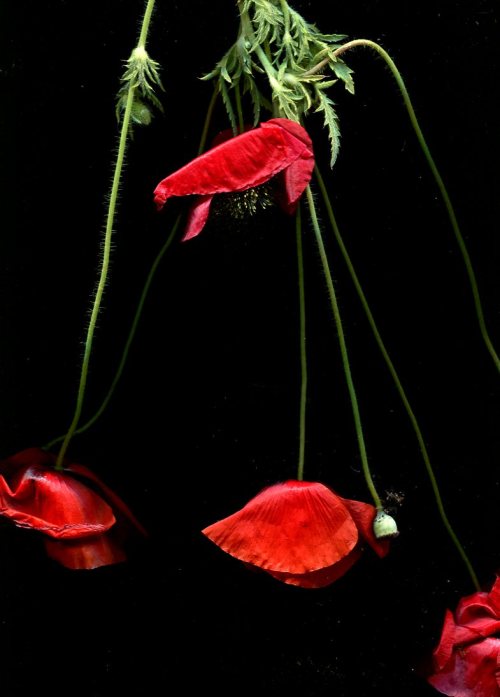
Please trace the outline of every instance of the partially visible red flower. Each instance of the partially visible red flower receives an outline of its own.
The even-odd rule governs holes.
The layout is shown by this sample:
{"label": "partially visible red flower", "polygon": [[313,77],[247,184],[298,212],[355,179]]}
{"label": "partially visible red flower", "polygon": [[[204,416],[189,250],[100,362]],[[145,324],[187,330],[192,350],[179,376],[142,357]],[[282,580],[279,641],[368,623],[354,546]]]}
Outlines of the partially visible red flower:
{"label": "partially visible red flower", "polygon": [[260,185],[281,173],[283,193],[280,202],[287,214],[294,214],[299,199],[310,181],[314,164],[314,157],[311,139],[303,127],[293,121],[283,118],[274,118],[253,129],[220,143],[161,181],[154,191],[156,204],[160,210],[171,196],[195,195],[199,197],[192,207],[183,240],[198,236],[207,221],[214,194],[243,191]]}
{"label": "partially visible red flower", "polygon": [[66,462],[62,471],[54,469],[56,456],[37,448],[30,448],[0,462],[0,515],[12,520],[16,526],[34,530],[43,534],[47,554],[64,566],[73,569],[91,569],[123,561],[127,558],[122,547],[122,539],[126,526],[126,521],[145,535],[144,529],[121,499],[85,466]]}
{"label": "partially visible red flower", "polygon": [[368,543],[381,558],[389,552],[389,540],[376,540],[373,531],[373,524],[376,513],[375,507],[365,503],[342,498],[321,483],[290,480],[264,489],[238,512],[205,528],[202,533],[229,554],[246,563],[264,570],[277,579],[286,583],[306,588],[319,588],[329,585],[345,573],[360,557],[364,543]]}
{"label": "partially visible red flower", "polygon": [[454,615],[450,610],[446,611],[443,629],[440,641],[433,654],[433,673],[428,678],[428,682],[442,693],[451,697],[500,697],[500,577],[497,578],[490,592],[478,592],[464,598],[460,601]]}

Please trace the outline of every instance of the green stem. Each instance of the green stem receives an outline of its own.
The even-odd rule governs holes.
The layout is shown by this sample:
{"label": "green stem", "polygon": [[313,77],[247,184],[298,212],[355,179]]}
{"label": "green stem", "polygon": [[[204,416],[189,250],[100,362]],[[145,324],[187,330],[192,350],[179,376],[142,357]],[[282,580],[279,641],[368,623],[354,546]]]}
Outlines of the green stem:
{"label": "green stem", "polygon": [[363,472],[367,486],[378,510],[382,510],[381,500],[377,492],[370,472],[357,397],[352,377],[345,337],[343,330],[339,308],[329,265],[317,216],[314,201],[309,185],[306,190],[312,225],[316,238],[321,261],[326,281],[339,340],[342,362],[350,398]]}
{"label": "green stem", "polygon": [[476,589],[480,590],[478,578],[468,557],[450,523],[445,511],[443,502],[435,475],[420,427],[397,372],[379,332],[369,305],[340,232],[323,178],[318,168],[316,166],[315,173],[321,191],[333,232],[347,267],[378,347],[386,364],[413,428],[427,472],[442,522],[465,565]]}
{"label": "green stem", "polygon": [[453,231],[463,259],[471,288],[475,310],[481,335],[498,371],[500,372],[500,360],[489,335],[486,325],[477,281],[469,253],[459,226],[453,206],[442,177],[434,161],[417,119],[409,94],[399,70],[390,56],[381,46],[371,40],[359,39],[348,42],[335,51],[333,55],[338,56],[350,49],[359,46],[369,47],[376,51],[383,59],[389,68],[398,85],[413,128],[444,202]]}
{"label": "green stem", "polygon": [[140,48],[145,48],[152,14],[155,4],[155,0],[148,0],[147,4],[143,18],[141,29],[137,47]]}
{"label": "green stem", "polygon": [[206,143],[208,135],[209,128],[215,106],[219,93],[218,87],[216,86],[213,91],[213,93],[206,114],[198,148],[198,155],[202,153],[205,148]]}
{"label": "green stem", "polygon": [[[180,215],[175,222],[169,236],[155,259],[146,279],[126,342],[119,365],[107,394],[97,411],[87,422],[75,430],[73,435],[83,433],[95,423],[105,410],[110,400],[123,373],[124,368],[127,361],[131,345],[135,337],[137,329],[147,296],[152,282],[160,263],[171,244],[174,238],[180,222]],[[208,107],[203,127],[197,154],[201,154],[205,148],[208,131],[218,94],[217,87],[214,91]],[[64,440],[64,436],[58,436],[44,446],[44,450],[49,450],[55,445]]]}
{"label": "green stem", "polygon": [[273,89],[275,84],[279,87],[277,83],[277,72],[272,65],[270,59],[260,45],[255,43],[256,41],[251,19],[247,11],[243,11],[242,7],[240,4],[241,32],[248,39],[255,48],[255,50],[267,75]]}
{"label": "green stem", "polygon": [[[99,277],[86,336],[85,345],[74,415],[59,452],[56,463],[56,469],[62,469],[64,457],[70,442],[74,434],[81,416],[87,380],[93,341],[97,320],[108,275],[111,249],[111,241],[118,194],[126,148],[135,88],[132,84],[129,88],[122,122],[118,149],[109,199]],[[149,0],[146,8],[139,40],[139,45],[144,46],[154,3],[154,0]]]}
{"label": "green stem", "polygon": [[238,122],[239,134],[243,133],[245,128],[243,112],[242,106],[241,95],[239,85],[239,81],[234,87],[236,107],[237,111],[238,118]]}
{"label": "green stem", "polygon": [[306,420],[307,382],[306,326],[305,297],[304,270],[302,236],[301,210],[299,205],[296,216],[296,238],[297,254],[298,276],[299,302],[299,335],[301,378],[299,420],[299,452],[297,472],[297,479],[302,482],[304,473]]}
{"label": "green stem", "polygon": [[[181,216],[179,215],[166,241],[155,259],[146,279],[136,310],[118,367],[108,391],[100,406],[91,418],[75,430],[74,435],[83,433],[89,429],[100,417],[107,407],[123,373],[131,346],[135,337],[146,299],[152,282],[158,267],[174,238],[180,224]],[[59,436],[45,445],[44,449],[49,450],[55,445],[63,440],[65,436]]]}

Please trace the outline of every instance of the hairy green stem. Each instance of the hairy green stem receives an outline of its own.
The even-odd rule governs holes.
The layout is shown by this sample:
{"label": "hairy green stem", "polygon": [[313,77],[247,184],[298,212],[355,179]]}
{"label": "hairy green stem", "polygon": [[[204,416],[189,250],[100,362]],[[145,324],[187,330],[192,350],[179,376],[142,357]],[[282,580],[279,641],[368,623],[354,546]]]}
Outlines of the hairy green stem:
{"label": "hairy green stem", "polygon": [[[91,418],[75,430],[74,435],[83,433],[89,429],[100,417],[107,407],[123,373],[128,357],[131,346],[135,337],[146,299],[152,282],[158,267],[174,238],[180,223],[181,217],[179,214],[168,237],[154,261],[146,279],[125,344],[120,361],[113,379],[108,391],[100,406]],[[63,440],[64,436],[61,436],[54,439],[47,444],[43,449],[49,449]]]}
{"label": "hairy green stem", "polygon": [[348,352],[335,290],[331,273],[317,216],[313,196],[309,185],[306,190],[310,214],[328,290],[338,336],[343,367],[349,393],[363,472],[367,486],[378,510],[382,510],[381,500],[376,490],[370,470],[367,455],[357,397],[351,372]]}
{"label": "hairy green stem", "polygon": [[[85,393],[94,334],[106,283],[108,274],[111,250],[111,241],[118,194],[126,148],[135,90],[135,86],[131,84],[129,88],[121,128],[119,142],[107,212],[103,249],[100,264],[99,278],[93,302],[86,338],[74,415],[59,452],[56,463],[56,469],[62,469],[65,454],[80,420]],[[138,45],[144,47],[148,29],[155,0],[148,0],[145,12]]]}
{"label": "hairy green stem", "polygon": [[338,56],[351,49],[360,46],[368,47],[376,51],[383,59],[389,68],[399,88],[412,125],[423,153],[437,185],[446,208],[449,219],[460,251],[464,262],[472,293],[475,310],[481,335],[488,351],[498,371],[500,371],[500,359],[487,330],[484,314],[477,281],[468,250],[463,236],[461,232],[453,206],[443,179],[431,154],[418,121],[407,89],[399,70],[390,56],[378,43],[365,39],[358,39],[346,43],[335,51],[333,55]]}
{"label": "hairy green stem", "polygon": [[139,38],[137,48],[145,48],[150,24],[153,10],[155,4],[155,0],[148,0],[146,8],[144,14]]}
{"label": "hairy green stem", "polygon": [[[136,334],[137,329],[147,296],[152,282],[160,263],[171,244],[179,227],[181,217],[179,216],[175,222],[173,227],[167,239],[154,261],[146,279],[123,351],[118,367],[110,387],[99,408],[90,419],[81,426],[76,429],[73,435],[83,433],[95,423],[107,407],[112,396],[121,377],[128,358],[129,351]],[[203,126],[197,154],[201,154],[205,148],[209,128],[218,94],[218,91],[216,87],[210,100]],[[58,443],[64,440],[64,436],[59,436],[46,444],[43,449],[48,450]]]}
{"label": "hairy green stem", "polygon": [[305,290],[304,275],[301,210],[299,205],[296,216],[296,236],[298,279],[299,301],[299,336],[301,379],[299,417],[299,452],[297,472],[297,479],[302,482],[304,474],[305,445],[306,429],[307,376],[306,332]]}
{"label": "hairy green stem", "polygon": [[416,437],[434,495],[439,514],[443,524],[465,565],[476,589],[480,589],[477,575],[446,514],[443,502],[427,448],[418,422],[396,370],[380,334],[367,300],[340,232],[323,178],[318,168],[316,166],[315,173],[335,238],[347,267],[378,347],[386,364],[410,421]]}

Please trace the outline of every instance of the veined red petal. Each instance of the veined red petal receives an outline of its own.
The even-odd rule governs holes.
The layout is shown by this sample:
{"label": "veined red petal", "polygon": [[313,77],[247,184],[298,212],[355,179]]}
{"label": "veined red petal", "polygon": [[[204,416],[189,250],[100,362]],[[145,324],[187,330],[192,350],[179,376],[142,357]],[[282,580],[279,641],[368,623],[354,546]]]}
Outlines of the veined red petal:
{"label": "veined red petal", "polygon": [[346,499],[341,499],[351,515],[356,525],[363,540],[368,543],[381,559],[388,554],[390,547],[390,540],[386,539],[378,540],[373,533],[373,524],[376,514],[376,509],[373,505],[354,500]]}
{"label": "veined red petal", "polygon": [[478,592],[461,599],[457,607],[455,614],[457,624],[465,625],[475,630],[483,636],[487,636],[500,631],[500,580],[498,576],[490,592]]}
{"label": "veined red petal", "polygon": [[51,470],[35,464],[24,469],[21,478],[16,481],[13,489],[0,474],[0,513],[11,520],[20,527],[32,528],[58,539],[65,539],[99,534],[108,530],[114,525],[115,519],[112,509],[101,497],[72,477],[55,470]]}
{"label": "veined red petal", "polygon": [[[299,160],[308,160],[313,163],[312,145],[307,133],[301,126],[286,119],[276,118],[263,123],[259,127],[236,136],[207,151],[161,181],[155,189],[155,201],[160,209],[171,196],[203,195],[245,190],[260,185]],[[289,184],[292,198],[296,195],[295,185]],[[297,175],[291,180],[299,182],[301,176]]]}
{"label": "veined red petal", "polygon": [[266,488],[238,512],[206,528],[202,532],[226,552],[237,558],[266,570],[296,575],[306,573],[331,566],[346,556],[357,545],[358,531],[343,501],[324,485],[314,482],[289,481]]}
{"label": "veined red petal", "polygon": [[72,463],[65,468],[65,471],[72,472],[83,476],[97,485],[98,489],[108,504],[110,504],[115,513],[119,513],[124,517],[140,532],[145,536],[149,535],[146,530],[134,515],[130,509],[118,495],[109,487],[94,473],[88,467],[76,463]]}
{"label": "veined red petal", "polygon": [[48,556],[67,568],[75,570],[93,569],[126,561],[126,556],[120,544],[114,540],[111,533],[105,533],[101,535],[71,540],[54,540],[47,537],[44,541],[45,548]]}
{"label": "veined red petal", "polygon": [[438,645],[434,651],[433,656],[436,667],[441,671],[451,657],[456,643],[456,625],[454,619],[453,614],[450,610],[446,610],[441,637]]}
{"label": "veined red petal", "polygon": [[183,238],[182,241],[185,241],[198,235],[206,224],[209,214],[213,196],[214,195],[207,195],[199,196],[190,209]]}
{"label": "veined red petal", "polygon": [[451,697],[500,697],[500,689],[497,679],[497,670],[500,648],[500,639],[494,638],[488,638],[461,648],[453,653],[448,663],[437,673],[428,678],[429,683],[442,693]]}
{"label": "veined red petal", "polygon": [[331,566],[323,568],[303,574],[295,574],[272,571],[266,571],[271,575],[278,580],[288,584],[310,589],[322,588],[332,584],[346,573],[356,562],[360,557],[362,553],[362,548],[358,545],[343,558]]}

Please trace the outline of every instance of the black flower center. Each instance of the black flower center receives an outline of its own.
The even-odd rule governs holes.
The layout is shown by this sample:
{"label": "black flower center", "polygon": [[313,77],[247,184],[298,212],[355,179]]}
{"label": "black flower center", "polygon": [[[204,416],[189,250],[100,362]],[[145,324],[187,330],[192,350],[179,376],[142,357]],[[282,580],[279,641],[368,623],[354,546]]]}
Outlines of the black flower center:
{"label": "black flower center", "polygon": [[219,194],[214,197],[212,204],[212,214],[219,216],[230,217],[238,220],[242,220],[248,217],[253,216],[266,209],[274,205],[275,199],[274,187],[270,182],[266,182],[258,186],[241,191]]}

